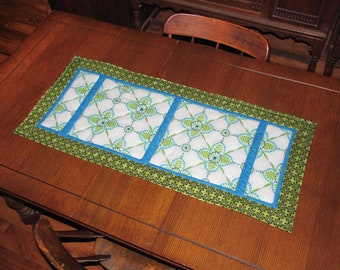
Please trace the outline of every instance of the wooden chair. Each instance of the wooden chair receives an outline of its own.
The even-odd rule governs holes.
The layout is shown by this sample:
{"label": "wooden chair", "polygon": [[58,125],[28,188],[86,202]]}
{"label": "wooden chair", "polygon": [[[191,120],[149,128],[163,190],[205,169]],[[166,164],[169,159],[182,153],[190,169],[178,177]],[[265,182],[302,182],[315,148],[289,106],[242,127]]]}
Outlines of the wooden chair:
{"label": "wooden chair", "polygon": [[185,36],[192,37],[191,42],[193,43],[195,38],[198,38],[216,42],[216,48],[219,48],[219,44],[223,44],[238,50],[260,60],[269,60],[270,52],[268,41],[260,34],[256,32],[238,25],[217,19],[192,14],[178,13],[169,17],[166,21],[163,28],[163,33],[168,35],[170,38],[174,35]]}
{"label": "wooden chair", "polygon": [[[105,269],[123,270],[127,269],[140,270],[174,270],[176,269],[158,261],[108,240],[101,235],[88,230],[81,229],[62,231],[55,231],[52,227],[48,219],[42,216],[41,213],[20,202],[9,197],[4,197],[7,205],[11,208],[17,211],[23,223],[27,225],[32,225],[33,231],[33,235],[38,247],[50,264],[57,270],[80,270],[87,269],[82,265],[87,263],[100,265]],[[74,258],[61,242],[64,240],[70,240],[73,242],[79,242],[95,240],[93,254],[92,256]]]}
{"label": "wooden chair", "polygon": [[[55,231],[52,227],[48,219],[42,216],[41,213],[18,201],[8,197],[4,197],[7,205],[18,213],[22,222],[27,225],[32,225],[34,239],[38,247],[50,264],[57,270],[74,270],[87,269],[82,265],[87,263],[96,264],[100,264],[105,269],[123,270],[127,269],[140,270],[149,270],[153,269],[162,270],[174,270],[176,269],[158,261],[108,240],[101,235],[88,230],[83,229],[62,231]],[[95,240],[93,254],[92,256],[74,258],[62,243],[63,239],[73,242]]]}
{"label": "wooden chair", "polygon": [[[100,264],[106,269],[120,269],[149,270],[153,269],[162,270],[175,270],[173,268],[141,254],[117,244],[107,240],[103,237],[87,230],[54,231],[48,220],[44,218],[42,218],[33,225],[34,238],[39,248],[49,262],[58,270],[82,270],[87,269],[82,265],[87,263],[96,264]],[[95,239],[94,255],[86,257],[73,258],[69,252],[64,246],[61,241],[61,239],[84,240]]]}
{"label": "wooden chair", "polygon": [[66,239],[81,239],[79,240],[88,239],[97,239],[103,236],[99,235],[87,230],[58,231],[54,231],[48,219],[41,218],[40,220],[33,225],[33,230],[34,238],[40,250],[46,258],[56,269],[61,270],[82,270],[86,269],[81,263],[94,263],[98,264],[103,261],[110,259],[112,257],[109,255],[96,255],[85,257],[73,258],[68,251],[64,246],[60,240],[61,238]]}

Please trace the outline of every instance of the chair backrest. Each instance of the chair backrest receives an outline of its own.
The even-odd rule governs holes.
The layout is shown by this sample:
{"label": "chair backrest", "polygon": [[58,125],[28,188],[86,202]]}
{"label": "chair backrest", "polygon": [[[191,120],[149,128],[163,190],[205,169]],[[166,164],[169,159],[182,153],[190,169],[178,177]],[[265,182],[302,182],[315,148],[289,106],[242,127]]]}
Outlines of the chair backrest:
{"label": "chair backrest", "polygon": [[258,59],[268,61],[270,54],[270,50],[268,42],[262,35],[254,31],[238,25],[224,21],[208,17],[198,15],[181,13],[177,13],[169,17],[166,21],[163,28],[163,33],[168,35],[170,38],[174,35],[186,36],[203,39],[216,42],[216,48],[218,48],[220,43],[238,50]]}
{"label": "chair backrest", "polygon": [[[84,266],[86,264],[99,264],[106,269],[141,269],[174,270],[176,269],[158,261],[143,255],[131,249],[124,247],[106,239],[103,236],[87,230],[54,231],[48,219],[42,218],[33,224],[33,230],[34,238],[40,250],[51,265],[52,264],[56,270],[87,270]],[[70,252],[61,242],[66,240],[74,242],[79,242],[91,240],[95,240],[93,253],[94,255],[83,257],[72,257]]]}
{"label": "chair backrest", "polygon": [[91,256],[74,258],[64,246],[60,240],[60,238],[67,238],[75,240],[78,239],[82,240],[89,239],[96,239],[102,237],[102,236],[86,230],[62,231],[58,232],[54,231],[52,227],[47,219],[42,218],[33,225],[33,230],[34,238],[40,250],[44,255],[51,265],[52,264],[57,270],[83,270],[87,269],[81,264],[87,262],[99,264],[100,262],[111,259],[111,255],[93,255]]}

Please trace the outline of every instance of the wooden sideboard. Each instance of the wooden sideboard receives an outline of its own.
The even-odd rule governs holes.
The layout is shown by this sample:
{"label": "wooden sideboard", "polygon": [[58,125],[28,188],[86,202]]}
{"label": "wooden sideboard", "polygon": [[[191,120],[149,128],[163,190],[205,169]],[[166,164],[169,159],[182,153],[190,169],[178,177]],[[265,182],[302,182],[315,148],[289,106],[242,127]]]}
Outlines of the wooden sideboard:
{"label": "wooden sideboard", "polygon": [[141,4],[156,5],[162,8],[169,8],[179,12],[187,12],[204,15],[233,22],[247,27],[256,29],[263,33],[271,33],[282,39],[287,38],[292,38],[297,41],[307,43],[311,57],[308,67],[308,71],[314,72],[318,61],[326,45],[327,40],[337,12],[340,8],[340,0],[235,0],[153,0],[130,0],[130,8],[132,9],[134,17],[134,25],[138,30],[140,27],[140,10]]}

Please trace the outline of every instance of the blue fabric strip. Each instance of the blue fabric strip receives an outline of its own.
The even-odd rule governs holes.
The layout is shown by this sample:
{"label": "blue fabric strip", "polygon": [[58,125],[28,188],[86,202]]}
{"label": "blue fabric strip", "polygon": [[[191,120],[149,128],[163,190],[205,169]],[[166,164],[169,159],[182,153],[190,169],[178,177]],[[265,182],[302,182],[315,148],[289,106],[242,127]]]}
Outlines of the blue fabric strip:
{"label": "blue fabric strip", "polygon": [[147,164],[150,160],[155,152],[158,146],[163,138],[168,126],[170,123],[181,101],[181,97],[175,97],[175,98],[167,114],[152,141],[146,152],[143,157],[142,161]]}
{"label": "blue fabric strip", "polygon": [[255,135],[250,149],[243,168],[239,179],[238,184],[236,191],[236,193],[243,196],[249,179],[249,177],[252,171],[254,163],[256,159],[266,128],[268,124],[268,123],[264,121],[260,121],[260,122]]}
{"label": "blue fabric strip", "polygon": [[96,94],[99,88],[102,84],[106,77],[101,75],[100,75],[99,79],[98,79],[81,104],[72,116],[61,132],[61,135],[67,135],[78,119],[91,101],[92,99]]}

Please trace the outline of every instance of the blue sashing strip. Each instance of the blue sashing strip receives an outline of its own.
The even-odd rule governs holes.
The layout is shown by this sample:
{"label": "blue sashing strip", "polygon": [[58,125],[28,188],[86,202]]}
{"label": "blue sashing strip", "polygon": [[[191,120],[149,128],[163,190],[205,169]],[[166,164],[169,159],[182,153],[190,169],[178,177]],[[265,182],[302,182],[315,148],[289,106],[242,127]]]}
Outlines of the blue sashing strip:
{"label": "blue sashing strip", "polygon": [[98,90],[102,84],[106,77],[104,76],[100,76],[98,80],[97,80],[95,84],[92,88],[88,93],[85,98],[82,102],[81,104],[72,116],[70,120],[68,122],[63,129],[61,133],[62,136],[68,136],[69,131],[71,130],[75,123],[82,114],[83,112],[96,94]]}
{"label": "blue sashing strip", "polygon": [[175,99],[170,108],[166,116],[158,130],[147,150],[143,158],[143,163],[148,164],[150,160],[154,154],[164,135],[172,119],[175,113],[177,108],[181,101],[181,97],[175,97]]}
{"label": "blue sashing strip", "polygon": [[248,181],[249,178],[252,171],[253,167],[255,161],[265,132],[268,123],[263,121],[260,121],[260,122],[255,135],[247,157],[241,174],[238,183],[236,191],[236,194],[242,196],[245,192]]}
{"label": "blue sashing strip", "polygon": [[[38,124],[38,127],[47,129],[45,127],[40,124],[45,121],[45,119],[49,117],[50,114],[60,102],[63,98],[73,83],[77,78],[79,73],[84,71],[86,71],[82,69],[78,69],[74,76],[72,78],[67,85],[63,91],[59,96],[51,107],[47,112],[45,115]],[[59,135],[59,132],[58,131],[54,131],[57,132]]]}
{"label": "blue sashing strip", "polygon": [[[150,166],[161,170],[166,171],[181,177],[199,182],[228,192],[247,199],[274,208],[278,207],[277,206],[284,176],[285,169],[288,161],[289,155],[296,132],[296,130],[291,128],[285,127],[284,128],[292,132],[292,135],[290,139],[290,144],[286,151],[277,188],[276,189],[273,203],[268,203],[245,195],[245,190],[259,149],[266,129],[269,123],[269,122],[255,118],[226,110],[177,96],[155,89],[127,82],[117,79],[95,72],[79,68],[63,91],[42,119],[37,125],[39,127],[53,133],[84,144],[118,155],[136,162]],[[214,184],[189,176],[184,175],[156,165],[148,163],[155,152],[165,133],[169,124],[179,105],[182,100],[186,100],[194,103],[215,109],[219,111],[231,113],[235,115],[240,115],[259,121],[259,125],[258,127],[242,171],[236,190],[234,191],[218,185]],[[68,134],[68,133],[94,96],[106,78],[132,86],[137,86],[154,92],[158,92],[169,96],[173,96],[174,100],[167,114],[142,159],[139,159],[90,142],[81,140]],[[85,98],[74,114],[62,130],[61,132],[44,126],[42,124],[64,96],[81,71],[99,75],[99,77],[94,85],[87,94]],[[282,126],[270,122],[271,125],[282,127]]]}

